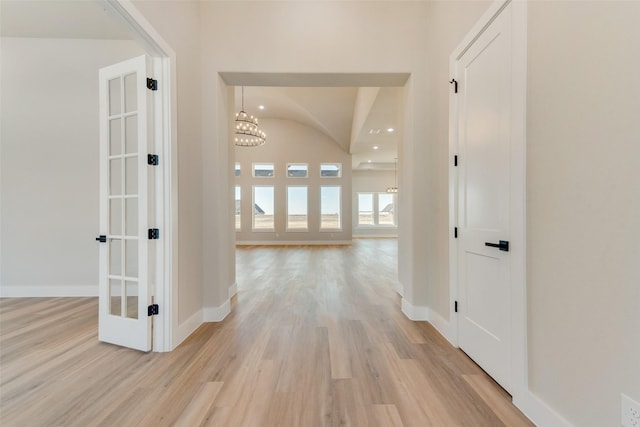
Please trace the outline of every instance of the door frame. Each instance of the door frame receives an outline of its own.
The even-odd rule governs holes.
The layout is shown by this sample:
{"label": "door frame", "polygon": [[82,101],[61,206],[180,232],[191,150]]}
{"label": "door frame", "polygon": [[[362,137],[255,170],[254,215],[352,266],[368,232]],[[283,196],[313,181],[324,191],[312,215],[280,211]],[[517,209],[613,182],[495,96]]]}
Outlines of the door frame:
{"label": "door frame", "polygon": [[153,145],[159,157],[159,166],[156,171],[155,202],[155,220],[154,228],[160,229],[160,238],[157,243],[155,259],[151,262],[154,269],[155,283],[150,284],[150,291],[154,298],[154,303],[159,305],[159,314],[153,318],[153,352],[166,352],[174,349],[176,341],[174,336],[177,331],[178,310],[178,255],[177,251],[178,227],[177,137],[176,54],[170,46],[157,32],[130,0],[94,0],[116,21],[127,28],[133,39],[139,43],[152,60],[152,74],[158,82],[158,96],[154,97],[153,114]]}
{"label": "door frame", "polygon": [[[510,193],[510,280],[511,288],[510,309],[511,321],[510,376],[511,392],[515,404],[525,398],[528,392],[526,265],[526,117],[527,57],[527,0],[495,0],[450,56],[450,78],[457,80],[457,63],[468,49],[507,6],[511,5],[512,35],[512,104],[513,120],[511,133],[512,141],[510,156],[510,168],[512,183]],[[449,289],[451,313],[449,329],[450,341],[458,347],[458,313],[454,312],[454,306],[458,298],[458,241],[454,236],[454,229],[457,225],[458,170],[454,165],[454,157],[458,151],[458,106],[457,97],[452,87],[450,91],[449,104],[449,214],[450,237],[449,242]]]}

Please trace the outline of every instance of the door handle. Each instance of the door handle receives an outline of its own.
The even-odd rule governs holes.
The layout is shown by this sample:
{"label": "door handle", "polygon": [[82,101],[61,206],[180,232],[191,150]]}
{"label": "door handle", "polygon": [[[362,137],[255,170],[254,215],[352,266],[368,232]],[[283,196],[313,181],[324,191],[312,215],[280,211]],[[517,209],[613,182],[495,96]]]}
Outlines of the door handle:
{"label": "door handle", "polygon": [[101,235],[97,237],[96,238],[95,240],[100,242],[103,243],[107,242],[107,236],[105,235]]}
{"label": "door handle", "polygon": [[485,246],[500,248],[498,249],[501,251],[509,252],[509,241],[500,240],[497,244],[495,243],[485,242]]}

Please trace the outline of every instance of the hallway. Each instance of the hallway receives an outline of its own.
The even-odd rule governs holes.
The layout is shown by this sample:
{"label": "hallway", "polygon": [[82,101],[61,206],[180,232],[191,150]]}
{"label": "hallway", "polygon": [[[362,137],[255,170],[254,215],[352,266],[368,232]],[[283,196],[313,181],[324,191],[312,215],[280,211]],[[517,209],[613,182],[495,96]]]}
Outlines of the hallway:
{"label": "hallway", "polygon": [[97,342],[96,298],[0,299],[1,396],[0,420],[3,425],[103,425],[320,426],[347,425],[372,426],[532,426],[510,402],[510,398],[467,357],[452,346],[425,322],[411,322],[400,312],[400,299],[393,289],[397,259],[396,240],[355,240],[353,246],[247,247],[237,249],[237,272],[238,294],[232,301],[232,313],[221,323],[203,325],[171,354],[141,353]]}

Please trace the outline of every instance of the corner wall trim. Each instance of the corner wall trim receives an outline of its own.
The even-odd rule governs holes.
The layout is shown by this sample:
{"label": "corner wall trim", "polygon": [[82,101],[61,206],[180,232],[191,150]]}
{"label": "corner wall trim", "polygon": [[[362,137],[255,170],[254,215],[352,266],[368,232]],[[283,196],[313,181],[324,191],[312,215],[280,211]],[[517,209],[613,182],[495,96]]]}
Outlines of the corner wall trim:
{"label": "corner wall trim", "polygon": [[237,283],[233,283],[229,288],[229,296],[228,294],[229,299],[231,299],[236,295],[238,291],[237,287]]}
{"label": "corner wall trim", "polygon": [[198,310],[190,317],[179,325],[177,335],[175,338],[177,343],[176,346],[183,342],[187,338],[203,323],[203,310]]}
{"label": "corner wall trim", "polygon": [[223,321],[230,312],[230,297],[224,303],[217,307],[205,307],[203,310],[203,322],[218,322]]}
{"label": "corner wall trim", "polygon": [[429,321],[429,308],[425,306],[415,306],[411,304],[408,300],[403,297],[401,301],[401,309],[404,314],[411,320],[416,321]]}
{"label": "corner wall trim", "polygon": [[7,298],[7,297],[16,298],[41,297],[98,297],[98,285],[64,285],[60,286],[56,285],[40,285],[36,286],[0,286],[0,297]]}

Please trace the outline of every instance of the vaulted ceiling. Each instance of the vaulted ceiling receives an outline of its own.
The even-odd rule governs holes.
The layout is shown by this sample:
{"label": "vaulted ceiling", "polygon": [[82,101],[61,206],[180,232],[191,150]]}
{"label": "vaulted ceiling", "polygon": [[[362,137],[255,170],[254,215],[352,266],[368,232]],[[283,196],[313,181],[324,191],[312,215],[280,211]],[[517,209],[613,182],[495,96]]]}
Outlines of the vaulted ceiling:
{"label": "vaulted ceiling", "polygon": [[[280,74],[252,81],[259,83],[245,88],[245,110],[259,117],[291,120],[307,125],[326,135],[352,156],[353,169],[376,170],[393,169],[399,138],[402,87],[408,76],[399,74],[373,76],[369,75],[329,75],[303,76]],[[94,1],[60,0],[1,0],[0,34],[4,37],[73,38],[122,40],[130,38],[129,34]],[[237,85],[239,81],[245,82],[248,76],[236,75],[225,77],[229,85]],[[236,105],[240,105],[240,90],[236,89]]]}

